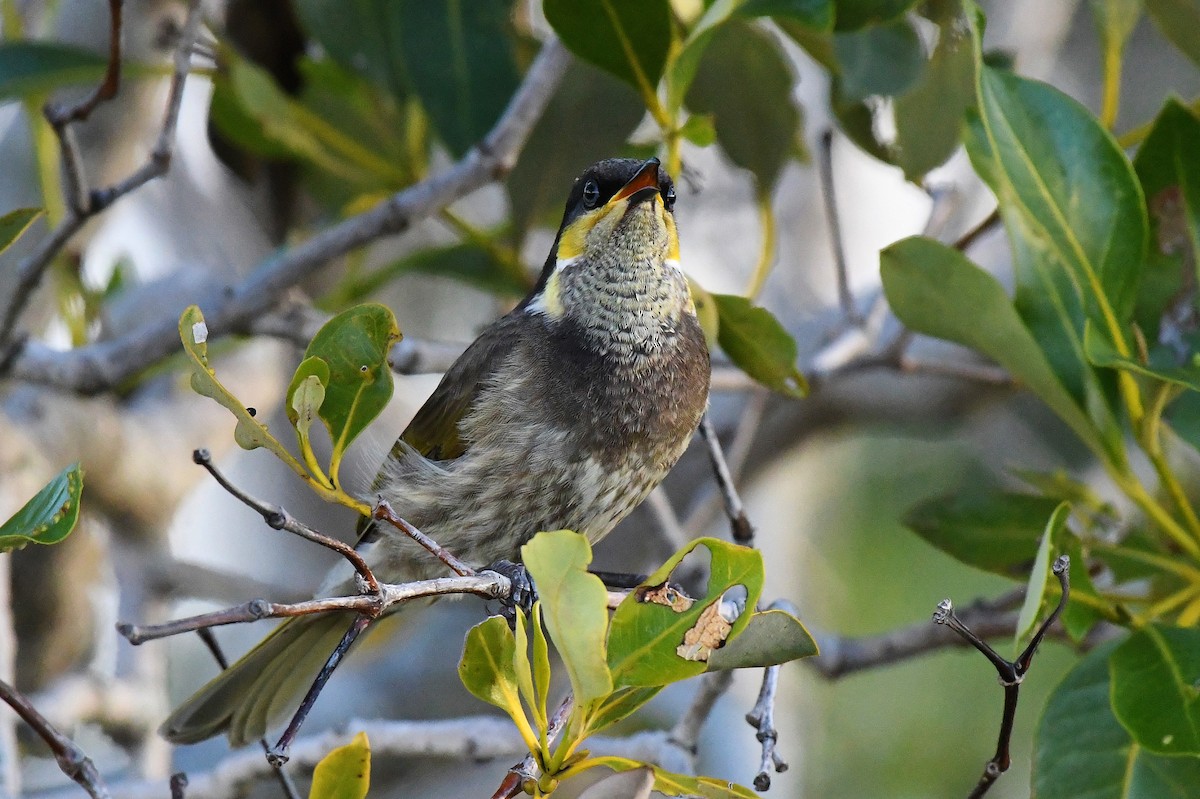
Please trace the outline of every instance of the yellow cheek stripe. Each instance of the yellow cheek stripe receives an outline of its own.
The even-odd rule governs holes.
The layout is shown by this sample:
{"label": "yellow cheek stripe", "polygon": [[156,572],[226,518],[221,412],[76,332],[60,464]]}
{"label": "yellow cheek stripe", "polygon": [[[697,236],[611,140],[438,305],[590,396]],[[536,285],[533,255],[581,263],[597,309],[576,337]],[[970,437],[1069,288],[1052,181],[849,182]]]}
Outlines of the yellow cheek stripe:
{"label": "yellow cheek stripe", "polygon": [[564,261],[576,258],[584,253],[588,235],[600,219],[605,208],[601,208],[584,214],[575,220],[564,230],[560,239],[557,254],[557,260]]}
{"label": "yellow cheek stripe", "polygon": [[658,212],[663,223],[667,231],[669,243],[668,248],[667,259],[678,262],[680,257],[678,235],[673,215],[665,210],[661,204],[658,204]]}
{"label": "yellow cheek stripe", "polygon": [[558,319],[564,315],[564,309],[561,301],[559,272],[555,271],[551,274],[541,294],[534,299],[527,308],[528,312],[535,313],[542,313],[552,318]]}

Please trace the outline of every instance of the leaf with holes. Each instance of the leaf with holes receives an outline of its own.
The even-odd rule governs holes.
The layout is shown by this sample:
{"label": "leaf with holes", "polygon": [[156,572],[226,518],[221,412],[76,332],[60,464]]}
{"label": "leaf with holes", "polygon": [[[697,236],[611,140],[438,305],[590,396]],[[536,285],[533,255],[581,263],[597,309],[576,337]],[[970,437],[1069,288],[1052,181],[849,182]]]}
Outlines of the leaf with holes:
{"label": "leaf with holes", "polygon": [[725,646],[713,652],[708,662],[708,671],[716,671],[743,668],[761,668],[785,663],[819,654],[818,646],[801,621],[786,610],[770,609],[754,613],[745,629]]}
{"label": "leaf with holes", "polygon": [[78,521],[83,483],[83,473],[79,463],[64,469],[0,527],[0,552],[21,548],[30,543],[47,545],[59,543],[70,534]]}
{"label": "leaf with holes", "polygon": [[777,319],[765,308],[754,306],[749,299],[736,295],[710,294],[718,314],[718,340],[722,349],[733,362],[755,380],[786,396],[800,399],[808,393],[807,381],[796,365],[798,351],[796,342]]}

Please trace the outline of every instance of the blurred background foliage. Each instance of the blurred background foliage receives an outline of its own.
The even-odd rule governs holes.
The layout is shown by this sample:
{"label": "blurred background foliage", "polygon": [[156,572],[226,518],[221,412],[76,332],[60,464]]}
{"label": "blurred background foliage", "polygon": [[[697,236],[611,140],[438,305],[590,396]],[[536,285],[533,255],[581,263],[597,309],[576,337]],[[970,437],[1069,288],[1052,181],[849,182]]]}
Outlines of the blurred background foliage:
{"label": "blurred background foliage", "polygon": [[[1078,641],[1101,619],[1195,626],[1200,604],[1195,581],[1145,557],[1187,561],[1200,431],[1194,358],[1196,245],[1200,238],[1200,127],[1191,98],[1200,93],[1200,7],[1192,0],[984,1],[987,28],[963,0],[230,0],[205,5],[210,26],[181,127],[180,156],[168,178],[125,201],[61,253],[26,325],[64,346],[101,338],[151,309],[179,306],[249,271],[274,249],[293,246],[465,157],[496,123],[549,32],[576,56],[509,174],[405,235],[352,253],[303,287],[315,306],[331,312],[370,298],[391,304],[408,337],[462,342],[534,285],[570,182],[583,166],[608,155],[661,156],[678,182],[682,248],[719,355],[776,392],[768,398],[748,383],[714,394],[713,415],[726,437],[745,444],[744,488],[768,566],[766,596],[789,596],[817,631],[866,636],[922,621],[942,597],[994,596],[1026,581],[1047,519],[1060,498],[1075,503],[1070,534],[1052,543],[1076,556],[1076,590],[1090,598],[1067,621]],[[801,663],[787,669],[777,721],[790,772],[776,776],[770,796],[964,796],[992,749],[1002,697],[979,655],[955,650],[826,682]],[[45,3],[2,0],[0,59],[0,210],[43,206],[47,212],[0,261],[0,297],[10,290],[12,267],[63,213],[56,141],[36,110],[53,91],[97,81],[105,68],[106,4],[97,0]],[[253,521],[191,483],[138,504],[118,482],[94,500],[90,532],[126,575],[130,550],[161,548],[303,594],[325,563],[303,546],[245,532]],[[314,722],[335,724],[356,712],[421,717],[480,711],[457,686],[448,636],[478,620],[478,608],[462,602],[409,625],[412,644],[352,661]],[[161,112],[162,78],[181,4],[165,0],[127,0],[125,86],[80,136],[96,186],[144,154]],[[1079,736],[1040,717],[1046,698],[1078,659],[1070,644],[1048,643],[1027,680],[1018,716],[1013,768],[990,795],[1029,796],[1036,726],[1043,764],[1078,746]],[[88,658],[93,672],[122,672],[122,659],[66,623],[48,625],[44,606],[16,607],[22,653],[21,667],[31,687]],[[747,677],[721,702],[701,744],[702,771],[748,783],[758,746],[740,720],[757,688]],[[666,485],[689,536],[723,531],[704,459],[695,447]],[[658,522],[643,510],[598,549],[598,566],[625,570],[653,566],[674,548],[645,532]],[[414,762],[390,775],[438,797],[485,791],[497,770]],[[401,377],[390,415],[358,454],[364,479],[437,378]],[[1099,291],[1051,256],[1042,225],[1059,211],[1104,273]],[[966,260],[932,241],[888,246],[915,233],[952,243],[987,217],[998,201],[1010,243],[987,226],[966,254],[1007,287],[1003,303]],[[172,692],[180,695],[210,672],[194,642],[173,644]],[[829,233],[817,174],[829,130],[841,235]],[[177,406],[168,417],[189,439],[159,465],[229,431],[220,424],[183,418]],[[228,464],[237,479],[271,497],[285,478],[236,453]],[[14,591],[28,597],[66,565],[14,561]],[[902,334],[901,325],[980,350],[1034,391],[1021,393],[960,347]],[[669,725],[690,694],[669,689],[637,723]],[[299,494],[276,498],[332,530],[351,526]],[[80,438],[31,445],[57,469],[79,457]],[[1123,788],[1110,780],[1096,796],[1168,796],[1145,773]],[[27,423],[28,387],[4,386],[4,411],[16,427]],[[220,742],[176,754],[178,765],[201,769],[225,752]],[[1169,760],[1140,754],[1167,774],[1194,775],[1196,753]],[[1039,778],[1038,796],[1077,796],[1085,783]],[[283,391],[269,380],[238,395],[272,409]],[[157,390],[147,382],[116,409],[126,419]],[[274,357],[294,366],[299,353],[287,348],[249,365],[262,378]],[[1041,179],[1051,196],[1044,208],[1028,204],[1027,188]],[[1113,751],[1138,755],[1122,718]],[[77,595],[53,619],[87,616]],[[1113,719],[1105,704],[1088,709],[1095,728]],[[844,247],[848,274],[837,280],[833,250]],[[797,402],[803,377],[814,378],[811,398]],[[1076,675],[1104,682],[1091,660]],[[1116,325],[1104,328],[1104,304],[1114,306]],[[1001,304],[1010,327],[989,324]],[[125,615],[147,607],[115,599]]]}

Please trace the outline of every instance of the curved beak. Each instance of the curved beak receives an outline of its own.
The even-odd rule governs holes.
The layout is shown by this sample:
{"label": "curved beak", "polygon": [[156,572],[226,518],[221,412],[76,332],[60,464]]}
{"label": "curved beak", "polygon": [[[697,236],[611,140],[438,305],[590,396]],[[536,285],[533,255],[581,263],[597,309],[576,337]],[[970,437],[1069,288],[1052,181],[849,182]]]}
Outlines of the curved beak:
{"label": "curved beak", "polygon": [[627,199],[630,206],[634,205],[649,199],[659,194],[659,177],[660,161],[657,157],[647,160],[639,170],[612,198],[610,202],[614,203]]}

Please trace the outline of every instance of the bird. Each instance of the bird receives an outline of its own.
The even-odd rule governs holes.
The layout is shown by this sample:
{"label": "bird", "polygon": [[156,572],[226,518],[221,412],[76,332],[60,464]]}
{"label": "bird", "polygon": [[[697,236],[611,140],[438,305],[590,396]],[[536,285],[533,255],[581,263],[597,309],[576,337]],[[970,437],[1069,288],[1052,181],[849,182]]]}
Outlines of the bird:
{"label": "bird", "polygon": [[[399,515],[467,563],[478,566],[519,559],[520,547],[539,531],[571,529],[597,543],[647,497],[684,453],[709,403],[710,356],[686,276],[680,267],[673,181],[658,161],[615,158],[594,163],[573,182],[556,238],[535,287],[514,309],[489,325],[452,365],[393,446],[374,481],[373,491]],[[191,743],[224,733],[234,747],[256,741],[294,709],[350,623],[352,615],[337,613],[289,618],[257,646],[175,709],[159,730],[170,742]],[[357,548],[379,580],[405,582],[442,575],[442,565],[393,527],[363,522]],[[356,593],[352,569],[343,562],[327,578],[317,595]]]}

